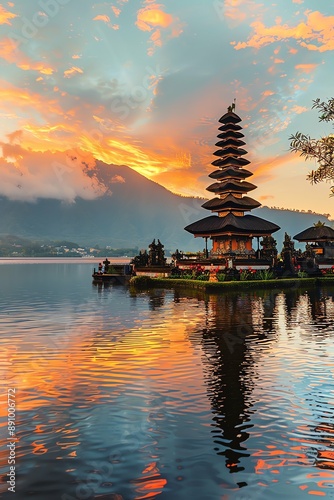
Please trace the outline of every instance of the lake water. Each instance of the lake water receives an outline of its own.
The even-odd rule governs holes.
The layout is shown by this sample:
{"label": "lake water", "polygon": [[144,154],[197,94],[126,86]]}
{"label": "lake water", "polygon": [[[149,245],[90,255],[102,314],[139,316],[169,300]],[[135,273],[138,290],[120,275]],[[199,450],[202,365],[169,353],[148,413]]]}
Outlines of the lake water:
{"label": "lake water", "polygon": [[[92,284],[91,271],[94,264],[74,263],[13,264],[9,261],[0,266],[0,432],[1,499],[71,500],[96,499],[125,500],[155,498],[163,500],[287,499],[334,498],[334,403],[333,382],[334,360],[334,288],[306,290],[298,288],[286,292],[254,291],[247,293],[205,295],[201,293],[166,290],[135,292],[124,286],[99,287]],[[10,437],[7,422],[7,396],[9,388],[12,401],[15,393],[16,430]],[[15,456],[15,496],[8,488],[9,458]]]}

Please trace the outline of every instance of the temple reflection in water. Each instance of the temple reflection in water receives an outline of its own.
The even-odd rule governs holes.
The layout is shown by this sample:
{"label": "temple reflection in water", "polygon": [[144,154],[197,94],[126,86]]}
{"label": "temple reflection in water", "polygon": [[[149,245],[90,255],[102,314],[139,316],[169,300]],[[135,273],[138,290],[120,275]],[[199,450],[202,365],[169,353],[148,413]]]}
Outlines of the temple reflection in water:
{"label": "temple reflection in water", "polygon": [[[296,413],[291,404],[287,404],[287,419],[295,428],[290,433],[282,434],[284,446],[296,450],[294,432],[303,434],[304,445],[289,455],[278,449],[282,447],[274,439],[267,444],[268,449],[255,450],[249,439],[251,435],[263,432],[256,427],[259,396],[268,389],[265,372],[267,368],[275,372],[275,357],[278,371],[283,347],[292,351],[299,338],[308,344],[316,341],[319,350],[319,338],[324,340],[323,352],[326,353],[326,342],[333,337],[334,312],[333,291],[322,289],[303,290],[299,287],[282,293],[267,291],[258,291],[253,294],[212,295],[205,300],[206,314],[205,326],[202,330],[202,348],[205,355],[204,361],[207,392],[213,409],[213,447],[217,454],[225,457],[225,464],[228,470],[233,473],[243,471],[251,459],[255,472],[262,474],[266,471],[278,473],[280,466],[287,465],[294,466],[311,461],[320,468],[334,468],[334,401],[328,401],[330,388],[320,385],[311,390],[307,409],[319,423],[317,427],[305,426],[293,423]],[[306,363],[299,368],[301,373],[295,378],[296,391],[304,390],[308,383],[308,372],[313,369]],[[271,419],[269,413],[271,407],[275,408],[275,398],[280,405],[281,395],[273,385],[272,402],[268,404],[268,417],[263,418],[268,426],[277,418],[274,411]],[[322,398],[321,407],[325,408],[321,413],[316,408],[316,398]]]}
{"label": "temple reflection in water", "polygon": [[[262,297],[252,297],[248,295],[228,295],[211,296],[207,304],[207,324],[203,331],[203,348],[208,360],[207,383],[209,396],[213,408],[215,428],[212,432],[217,453],[226,456],[226,465],[232,473],[242,469],[241,458],[249,456],[245,443],[249,437],[248,429],[253,426],[250,422],[253,411],[252,391],[257,378],[257,354],[250,346],[258,341],[271,341],[273,336],[270,325],[274,306],[274,297],[268,293]],[[266,331],[262,326],[266,317]]]}

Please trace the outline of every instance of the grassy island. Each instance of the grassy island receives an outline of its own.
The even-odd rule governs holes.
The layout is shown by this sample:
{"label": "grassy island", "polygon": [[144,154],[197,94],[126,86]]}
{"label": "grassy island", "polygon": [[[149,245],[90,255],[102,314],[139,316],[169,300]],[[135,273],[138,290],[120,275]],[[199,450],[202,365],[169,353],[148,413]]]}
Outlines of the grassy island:
{"label": "grassy island", "polygon": [[323,285],[334,285],[334,277],[283,278],[277,279],[242,281],[232,281],[214,282],[192,279],[187,279],[163,278],[144,276],[133,276],[130,281],[130,285],[140,289],[159,288],[172,288],[195,289],[211,292],[220,292],[241,290],[239,291],[262,288],[271,289],[283,289],[304,287],[311,287]]}

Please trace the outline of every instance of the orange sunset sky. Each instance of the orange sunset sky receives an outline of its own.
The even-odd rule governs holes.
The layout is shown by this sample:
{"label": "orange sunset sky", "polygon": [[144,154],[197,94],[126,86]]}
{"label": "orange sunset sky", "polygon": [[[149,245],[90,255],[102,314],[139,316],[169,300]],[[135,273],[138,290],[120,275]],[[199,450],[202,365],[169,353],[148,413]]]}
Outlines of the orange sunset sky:
{"label": "orange sunset sky", "polygon": [[40,0],[33,2],[19,0],[3,2],[0,7],[0,82],[1,102],[0,141],[1,195],[18,200],[33,200],[43,196],[74,202],[76,197],[93,198],[102,194],[104,189],[88,177],[82,161],[93,171],[96,159],[119,165],[127,165],[176,193],[210,197],[205,189],[210,183],[207,176],[211,171],[219,119],[236,97],[236,111],[242,119],[250,168],[255,174],[251,181],[259,186],[255,197],[265,205],[308,210],[334,215],[334,198],[329,198],[329,185],[325,183],[313,187],[306,179],[307,172],[316,167],[316,162],[307,162],[289,152],[289,136],[299,130],[317,138],[332,132],[331,124],[319,123],[317,111],[311,109],[313,99],[325,100],[333,96],[334,6],[332,1],[306,0],[281,0],[277,2],[245,0],[171,0],[160,3],[150,0],[121,0],[96,2],[87,0]]}

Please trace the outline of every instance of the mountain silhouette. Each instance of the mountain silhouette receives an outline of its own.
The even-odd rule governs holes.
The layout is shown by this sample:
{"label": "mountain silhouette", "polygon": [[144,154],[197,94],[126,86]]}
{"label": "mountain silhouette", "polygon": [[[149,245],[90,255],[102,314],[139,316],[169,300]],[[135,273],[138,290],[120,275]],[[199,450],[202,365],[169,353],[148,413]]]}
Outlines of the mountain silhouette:
{"label": "mountain silhouette", "polygon": [[[15,201],[0,196],[1,219],[0,224],[0,235],[9,234],[36,240],[72,240],[82,245],[108,245],[114,248],[137,247],[146,249],[153,238],[158,238],[165,245],[165,249],[174,250],[193,251],[202,250],[204,246],[204,239],[191,237],[183,228],[191,223],[211,214],[201,207],[205,200],[177,195],[126,166],[109,165],[97,160],[95,174],[100,182],[108,187],[108,193],[93,200],[76,199],[74,203],[67,203],[53,199],[39,199],[35,202]],[[278,224],[282,229],[274,235],[280,252],[285,231],[292,236],[320,220],[330,225],[327,218],[316,214],[266,208],[259,208],[252,211],[253,214]]]}

